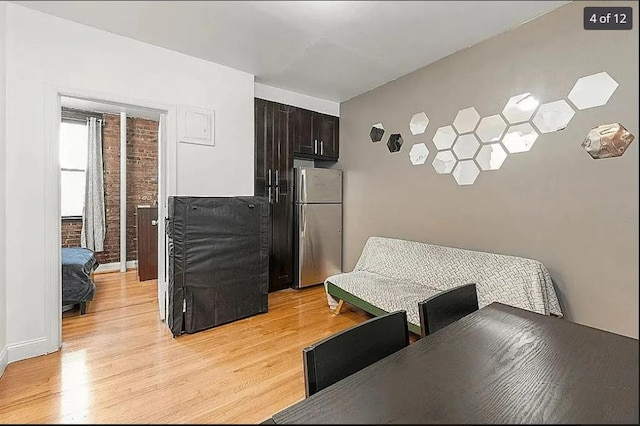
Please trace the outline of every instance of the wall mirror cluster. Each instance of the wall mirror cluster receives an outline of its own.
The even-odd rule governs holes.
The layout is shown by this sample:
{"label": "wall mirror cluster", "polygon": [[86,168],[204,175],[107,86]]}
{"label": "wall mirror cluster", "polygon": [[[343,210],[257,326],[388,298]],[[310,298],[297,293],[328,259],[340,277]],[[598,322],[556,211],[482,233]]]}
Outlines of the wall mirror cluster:
{"label": "wall mirror cluster", "polygon": [[[437,128],[432,140],[437,151],[431,163],[437,174],[451,174],[459,185],[472,185],[482,171],[494,171],[500,169],[509,155],[527,152],[532,149],[540,135],[563,130],[567,127],[577,111],[606,105],[619,85],[606,71],[579,78],[566,98],[541,104],[533,94],[526,92],[511,96],[500,113],[484,117],[479,114],[475,107],[469,107],[458,111],[452,124]],[[581,145],[594,159],[616,157],[622,155],[635,137],[618,122],[592,128]],[[424,134],[430,121],[424,111],[413,115],[409,123],[410,130],[413,135]],[[410,150],[409,157],[412,165],[423,165],[429,156],[429,150],[425,143],[417,143]],[[398,134],[392,134],[387,143],[390,152],[398,152],[402,145],[402,137]],[[384,131],[381,123],[372,126],[370,137],[373,142],[381,141]]]}

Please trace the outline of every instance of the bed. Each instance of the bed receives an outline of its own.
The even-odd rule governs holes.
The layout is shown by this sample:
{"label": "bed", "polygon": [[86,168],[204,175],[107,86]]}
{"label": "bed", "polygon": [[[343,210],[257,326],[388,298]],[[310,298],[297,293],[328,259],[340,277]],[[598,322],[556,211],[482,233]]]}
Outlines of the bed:
{"label": "bed", "polygon": [[80,314],[86,314],[87,303],[93,299],[96,287],[92,279],[92,274],[99,264],[95,256],[94,252],[88,249],[79,247],[73,247],[69,248],[62,248],[62,302],[63,310],[76,304],[80,305]]}

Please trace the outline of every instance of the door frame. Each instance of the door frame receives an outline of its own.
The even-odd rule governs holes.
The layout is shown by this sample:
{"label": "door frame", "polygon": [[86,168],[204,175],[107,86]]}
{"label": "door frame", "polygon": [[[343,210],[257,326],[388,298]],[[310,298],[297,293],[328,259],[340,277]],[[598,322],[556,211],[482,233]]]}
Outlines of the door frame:
{"label": "door frame", "polygon": [[[176,134],[177,106],[138,98],[108,94],[75,88],[47,85],[45,97],[45,183],[45,206],[44,235],[45,255],[44,264],[46,281],[44,296],[45,300],[44,313],[47,339],[46,346],[47,353],[59,351],[62,341],[62,319],[61,232],[60,180],[59,161],[59,133],[61,118],[61,97],[67,97],[154,110],[165,116],[165,128],[158,139],[158,168],[159,190],[158,215],[166,216],[168,196],[177,193],[177,139]],[[158,220],[158,294],[163,288],[166,294],[167,284],[165,278],[165,228],[164,220]],[[166,311],[159,308],[160,319],[164,320]],[[159,300],[159,307],[165,302]]]}

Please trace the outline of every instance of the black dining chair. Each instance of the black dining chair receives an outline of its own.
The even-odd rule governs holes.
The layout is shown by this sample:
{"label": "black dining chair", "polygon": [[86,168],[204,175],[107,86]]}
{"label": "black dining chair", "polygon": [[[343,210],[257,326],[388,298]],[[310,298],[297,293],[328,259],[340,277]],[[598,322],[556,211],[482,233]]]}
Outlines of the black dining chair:
{"label": "black dining chair", "polygon": [[371,319],[338,333],[303,349],[303,357],[306,397],[310,396],[348,376],[409,345],[409,336],[406,311],[397,311]]}
{"label": "black dining chair", "polygon": [[420,319],[421,336],[424,337],[478,310],[478,305],[476,284],[472,283],[454,288],[433,296],[418,304]]}

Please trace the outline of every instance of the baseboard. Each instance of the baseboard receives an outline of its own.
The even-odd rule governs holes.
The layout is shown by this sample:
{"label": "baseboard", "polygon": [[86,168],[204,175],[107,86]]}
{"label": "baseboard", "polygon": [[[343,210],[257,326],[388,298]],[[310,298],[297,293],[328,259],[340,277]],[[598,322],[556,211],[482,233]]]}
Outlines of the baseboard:
{"label": "baseboard", "polygon": [[46,338],[39,338],[13,344],[7,346],[8,358],[8,362],[10,363],[42,355],[49,353],[48,348],[48,343]]}
{"label": "baseboard", "polygon": [[8,351],[6,346],[5,345],[0,352],[0,377],[3,374],[8,364]]}
{"label": "baseboard", "polygon": [[[98,266],[94,273],[102,273],[115,272],[120,271],[120,265],[119,261],[114,263],[102,264]],[[126,266],[127,270],[137,268],[137,261],[136,260],[132,261],[127,261]]]}

